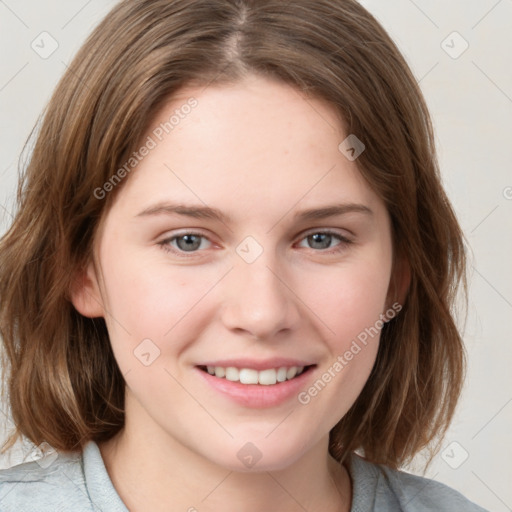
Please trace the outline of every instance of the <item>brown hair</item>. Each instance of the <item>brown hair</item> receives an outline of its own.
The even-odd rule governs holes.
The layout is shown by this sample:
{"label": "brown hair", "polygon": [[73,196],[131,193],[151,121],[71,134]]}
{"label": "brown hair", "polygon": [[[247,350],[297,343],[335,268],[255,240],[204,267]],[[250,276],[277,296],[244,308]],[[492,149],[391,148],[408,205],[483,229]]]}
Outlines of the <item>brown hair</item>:
{"label": "brown hair", "polygon": [[328,101],[343,120],[347,134],[355,134],[367,147],[357,161],[361,173],[386,204],[391,218],[395,257],[405,261],[411,277],[407,299],[400,314],[383,327],[376,364],[359,398],[330,433],[330,453],[339,461],[350,451],[361,449],[368,459],[396,468],[445,432],[461,391],[464,371],[464,348],[455,324],[453,308],[459,283],[466,284],[463,235],[441,185],[430,117],[419,87],[400,52],[380,24],[354,0],[139,0],[122,0],[88,38],[62,78],[48,106],[30,160],[19,182],[17,216],[0,244],[0,332],[4,343],[9,398],[16,429],[9,445],[21,434],[37,445],[44,441],[61,450],[80,450],[87,440],[103,441],[115,435],[124,424],[124,381],[114,358],[104,320],[82,317],[68,299],[74,276],[90,262],[95,232],[124,181],[101,200],[95,194],[116,172],[136,148],[158,110],[181,88],[190,84],[233,83],[251,72],[291,84],[308,95]]}

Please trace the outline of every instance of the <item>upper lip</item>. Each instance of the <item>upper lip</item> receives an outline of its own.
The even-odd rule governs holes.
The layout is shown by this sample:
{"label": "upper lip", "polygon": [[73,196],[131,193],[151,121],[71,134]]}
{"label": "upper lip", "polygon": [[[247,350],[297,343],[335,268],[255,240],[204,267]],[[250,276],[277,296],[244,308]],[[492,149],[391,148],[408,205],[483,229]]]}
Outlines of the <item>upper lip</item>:
{"label": "upper lip", "polygon": [[217,360],[205,362],[197,366],[229,367],[253,369],[259,371],[263,370],[284,367],[290,368],[291,367],[304,367],[314,365],[310,360],[285,358],[274,358],[262,360],[257,360],[246,358],[242,358],[238,359],[229,359]]}

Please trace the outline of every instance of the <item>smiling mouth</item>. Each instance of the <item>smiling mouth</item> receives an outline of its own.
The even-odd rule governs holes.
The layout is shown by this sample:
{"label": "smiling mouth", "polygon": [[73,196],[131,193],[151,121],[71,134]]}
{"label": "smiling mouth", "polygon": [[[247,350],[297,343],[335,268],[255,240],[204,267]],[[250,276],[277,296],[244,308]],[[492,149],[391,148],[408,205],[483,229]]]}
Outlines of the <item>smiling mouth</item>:
{"label": "smiling mouth", "polygon": [[298,366],[271,368],[258,371],[254,369],[246,368],[211,366],[198,366],[201,370],[213,376],[230,381],[248,385],[263,385],[267,386],[276,385],[294,379],[313,368],[315,365]]}

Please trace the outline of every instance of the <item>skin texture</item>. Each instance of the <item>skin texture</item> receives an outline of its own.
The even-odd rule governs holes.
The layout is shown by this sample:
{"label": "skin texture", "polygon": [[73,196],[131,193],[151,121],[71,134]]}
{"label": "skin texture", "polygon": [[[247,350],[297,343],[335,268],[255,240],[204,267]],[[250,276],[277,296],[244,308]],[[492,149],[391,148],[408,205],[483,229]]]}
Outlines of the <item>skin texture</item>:
{"label": "skin texture", "polygon": [[[105,318],[116,359],[126,380],[126,426],[114,439],[100,446],[109,474],[122,499],[131,510],[198,510],[250,511],[350,510],[351,486],[347,470],[328,455],[328,433],[358,397],[370,373],[378,348],[377,335],[305,406],[294,397],[276,406],[258,409],[241,406],[207,385],[195,366],[206,361],[240,357],[259,360],[275,357],[301,358],[316,364],[301,389],[306,390],[346,351],[360,332],[373,325],[397,298],[388,296],[393,256],[389,215],[382,200],[370,189],[355,166],[337,148],[347,135],[333,109],[321,100],[307,99],[288,85],[251,75],[237,85],[182,89],[159,113],[152,124],[155,128],[193,95],[198,104],[132,171],[105,218],[95,242],[96,265],[90,264],[73,296],[73,304],[84,316]],[[165,214],[137,216],[142,210],[164,201],[218,208],[232,218],[230,222]],[[297,211],[343,203],[364,204],[372,213],[352,212],[328,218],[302,221],[293,220]],[[161,242],[189,232],[205,236],[196,252],[167,252]],[[250,469],[236,455],[248,441],[256,447],[262,458]],[[334,237],[324,245],[307,237],[330,229],[352,241],[346,245]],[[263,250],[251,264],[244,260],[236,248],[250,235],[249,251]],[[152,340],[146,347],[154,361],[146,366],[133,353],[144,339]],[[175,239],[166,246],[177,251],[187,245]]]}

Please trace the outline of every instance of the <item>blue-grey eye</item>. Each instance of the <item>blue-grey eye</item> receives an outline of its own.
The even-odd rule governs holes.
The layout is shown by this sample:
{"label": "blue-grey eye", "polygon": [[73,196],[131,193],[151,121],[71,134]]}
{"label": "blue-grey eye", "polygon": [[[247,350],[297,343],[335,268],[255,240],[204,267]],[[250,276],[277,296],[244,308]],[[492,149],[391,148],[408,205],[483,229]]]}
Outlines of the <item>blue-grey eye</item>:
{"label": "blue-grey eye", "polygon": [[176,241],[176,244],[180,250],[188,252],[197,250],[201,246],[201,242],[205,238],[199,235],[189,234],[185,234],[187,235],[182,235],[174,238],[172,241]]}

